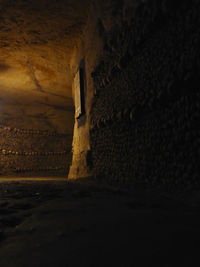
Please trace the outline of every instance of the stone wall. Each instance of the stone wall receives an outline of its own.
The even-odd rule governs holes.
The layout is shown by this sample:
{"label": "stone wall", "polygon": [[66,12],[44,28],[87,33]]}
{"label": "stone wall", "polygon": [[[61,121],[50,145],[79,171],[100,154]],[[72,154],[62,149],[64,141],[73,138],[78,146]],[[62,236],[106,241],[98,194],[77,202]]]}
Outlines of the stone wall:
{"label": "stone wall", "polygon": [[28,129],[18,129],[0,125],[0,175],[25,175],[27,176],[62,175],[60,174],[67,175],[69,166],[71,162],[71,144],[72,140],[71,135],[67,134],[60,134],[55,132],[43,131]]}
{"label": "stone wall", "polygon": [[171,186],[177,185],[190,186],[199,182],[199,166],[198,161],[200,152],[199,148],[200,136],[198,126],[200,118],[200,93],[199,89],[200,61],[199,49],[200,45],[200,5],[198,1],[182,1],[176,4],[175,1],[152,1],[141,2],[134,10],[132,19],[128,22],[122,18],[121,24],[114,25],[108,33],[105,29],[103,19],[101,22],[105,40],[104,51],[99,64],[92,74],[94,83],[94,96],[91,114],[91,128],[90,132],[93,170],[96,176],[115,181],[120,180],[164,184]]}
{"label": "stone wall", "polygon": [[[90,10],[90,14],[84,31],[84,35],[82,40],[77,46],[74,51],[70,64],[71,68],[72,76],[74,78],[82,62],[84,63],[82,67],[84,68],[85,84],[84,92],[85,96],[85,113],[80,116],[80,118],[75,118],[74,125],[74,129],[72,147],[73,152],[72,163],[69,174],[68,178],[71,179],[92,176],[92,171],[90,162],[89,157],[91,149],[90,146],[90,136],[89,132],[90,128],[90,117],[91,105],[93,97],[94,92],[93,87],[93,80],[91,74],[98,63],[99,54],[102,48],[102,41],[99,35],[99,30],[97,20],[99,11],[98,6],[91,2]],[[75,88],[73,83],[72,90],[72,94],[75,101],[75,94],[74,92]],[[77,108],[75,103],[75,110]]]}

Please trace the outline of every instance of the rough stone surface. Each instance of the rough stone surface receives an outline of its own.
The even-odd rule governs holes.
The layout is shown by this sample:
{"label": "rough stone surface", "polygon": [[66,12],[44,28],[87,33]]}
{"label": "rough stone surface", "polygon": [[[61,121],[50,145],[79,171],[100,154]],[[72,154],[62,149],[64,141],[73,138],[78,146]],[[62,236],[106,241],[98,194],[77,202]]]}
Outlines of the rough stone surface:
{"label": "rough stone surface", "polygon": [[[25,172],[33,173],[35,171],[40,174],[42,169],[45,172],[60,169],[64,169],[64,173],[67,174],[71,156],[69,153],[63,155],[62,152],[66,150],[71,152],[71,148],[74,119],[74,104],[72,96],[72,74],[70,68],[70,63],[71,59],[74,55],[74,51],[81,41],[85,25],[90,4],[88,0],[77,1],[67,0],[36,0],[32,1],[20,0],[0,0],[0,124],[12,129],[28,129],[24,131],[0,131],[0,150],[3,151],[0,155],[1,160],[0,169],[1,174],[13,173],[14,170],[19,169]],[[64,137],[46,137],[42,135],[32,134],[32,131],[40,132],[45,130],[51,132],[55,131],[67,135]],[[29,153],[37,153],[31,157]],[[48,155],[39,155],[44,152]],[[17,152],[21,156],[16,155]]]}
{"label": "rough stone surface", "polygon": [[100,63],[92,75],[94,80],[95,95],[91,112],[91,144],[94,172],[98,178],[104,177],[115,181],[123,179],[130,181],[135,181],[165,184],[171,186],[181,185],[185,187],[199,183],[199,166],[198,162],[199,156],[199,131],[198,127],[200,116],[199,104],[200,98],[199,89],[200,59],[199,53],[200,37],[200,22],[199,18],[200,6],[198,1],[183,1],[177,5],[171,1],[148,1],[138,5],[132,19],[128,22],[113,26],[107,34],[105,30],[105,43],[103,55]]}
{"label": "rough stone surface", "polygon": [[4,0],[0,2],[0,122],[13,127],[55,130],[72,133],[73,127],[73,103],[71,91],[71,75],[69,65],[74,48],[80,40],[87,17],[89,2],[88,0],[79,1],[63,0],[55,1],[41,0],[29,1],[21,0],[11,1]]}

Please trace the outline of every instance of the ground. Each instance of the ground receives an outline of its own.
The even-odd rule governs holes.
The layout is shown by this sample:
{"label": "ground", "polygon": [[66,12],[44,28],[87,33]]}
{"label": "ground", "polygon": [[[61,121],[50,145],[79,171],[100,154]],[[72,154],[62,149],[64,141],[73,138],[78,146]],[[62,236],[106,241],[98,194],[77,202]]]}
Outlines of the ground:
{"label": "ground", "polygon": [[0,267],[52,267],[57,266],[61,267],[72,266],[119,266],[123,267],[134,266],[154,266],[165,267],[200,266],[200,260],[198,256],[200,247],[200,195],[198,191],[181,193],[167,192],[160,189],[149,189],[133,188],[95,183],[89,180],[72,182],[57,178],[57,180],[53,179],[36,180],[0,179]]}

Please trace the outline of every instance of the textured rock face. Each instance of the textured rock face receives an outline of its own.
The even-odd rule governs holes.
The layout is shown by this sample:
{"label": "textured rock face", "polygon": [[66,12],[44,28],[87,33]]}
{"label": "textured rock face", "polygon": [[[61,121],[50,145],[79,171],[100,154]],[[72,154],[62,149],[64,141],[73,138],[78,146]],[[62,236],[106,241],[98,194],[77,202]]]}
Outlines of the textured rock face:
{"label": "textured rock face", "polygon": [[[73,159],[68,178],[78,178],[92,175],[92,164],[91,137],[90,132],[92,113],[91,108],[96,87],[93,81],[92,74],[99,64],[99,60],[104,52],[103,47],[106,46],[106,33],[109,33],[112,28],[116,25],[121,25],[123,22],[122,17],[124,17],[126,22],[129,21],[134,13],[134,6],[136,5],[136,1],[128,0],[124,1],[124,3],[120,0],[102,1],[98,0],[92,2],[92,3],[85,32],[83,41],[76,51],[76,57],[73,58],[71,62],[71,69],[74,78],[82,60],[84,61],[85,78],[85,114],[78,119],[75,119],[73,141]],[[73,85],[73,94],[75,89]],[[117,54],[113,54],[114,58]],[[103,101],[101,105],[104,105]]]}
{"label": "textured rock face", "polygon": [[[87,20],[87,14],[90,0],[73,1],[71,0],[36,0],[32,1],[22,0],[2,0],[0,3],[0,174],[12,174],[17,172],[27,175],[38,175],[47,173],[47,175],[62,173],[67,175],[69,165],[71,158],[71,148],[74,119],[74,106],[71,87],[72,81],[70,66],[71,59],[74,54],[74,49],[80,42],[84,27]],[[55,131],[64,135],[54,134]]]}
{"label": "textured rock face", "polygon": [[124,179],[128,181],[136,181],[173,186],[195,186],[199,181],[198,177],[199,169],[199,131],[198,127],[200,116],[199,104],[200,100],[199,89],[200,57],[199,51],[200,39],[200,22],[199,18],[200,6],[198,1],[183,1],[176,6],[173,1],[147,1],[136,8],[132,20],[113,26],[104,38],[105,42],[104,51],[100,63],[93,74],[95,93],[91,115],[91,143],[94,172],[97,176],[115,181]]}
{"label": "textured rock face", "polygon": [[73,118],[73,104],[71,92],[71,75],[69,69],[70,60],[75,46],[79,41],[87,16],[88,4],[88,0],[78,1],[67,0],[51,1],[45,0],[27,1],[23,0],[11,1],[0,1],[0,122],[12,127],[57,130],[61,132],[72,132]]}
{"label": "textured rock face", "polygon": [[[72,136],[74,87],[71,91],[71,84],[83,60],[85,71],[85,114],[75,120],[73,144],[73,159],[69,177],[76,178],[92,174],[116,181],[123,178],[129,181],[136,181],[170,185],[194,185],[198,183],[199,163],[199,132],[198,127],[200,116],[199,108],[200,40],[199,0],[184,0],[178,3],[172,0],[158,0],[136,1],[129,0],[93,1],[42,1],[0,1],[0,8],[0,52],[0,122],[18,128],[30,128],[42,130],[55,130]],[[51,151],[49,145],[45,146],[47,154]],[[18,140],[13,151],[22,152],[17,150]],[[62,146],[62,139],[55,146]],[[29,153],[36,151],[23,149]],[[32,146],[37,143],[32,139]],[[88,10],[92,11],[87,18]],[[44,144],[41,140],[41,151]],[[52,164],[52,158],[48,163]]]}

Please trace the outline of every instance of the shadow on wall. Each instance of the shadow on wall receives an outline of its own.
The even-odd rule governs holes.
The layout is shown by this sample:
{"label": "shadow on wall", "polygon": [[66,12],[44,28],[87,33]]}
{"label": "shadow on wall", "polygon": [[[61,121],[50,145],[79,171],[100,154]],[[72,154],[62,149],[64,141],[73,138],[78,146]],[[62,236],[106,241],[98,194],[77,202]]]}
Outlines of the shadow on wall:
{"label": "shadow on wall", "polygon": [[1,62],[0,63],[0,72],[4,72],[8,70],[10,67],[8,65]]}
{"label": "shadow on wall", "polygon": [[92,74],[96,93],[94,97],[91,115],[91,129],[90,133],[91,141],[93,168],[94,174],[102,179],[114,181],[135,182],[166,186],[170,188],[189,188],[199,185],[199,167],[198,160],[199,156],[198,145],[198,122],[200,118],[200,112],[199,108],[200,96],[198,91],[200,68],[200,55],[199,51],[200,39],[200,20],[198,15],[200,8],[198,1],[193,1],[193,5],[187,1],[182,1],[177,5],[164,5],[167,1],[150,1],[139,4],[130,23],[122,22],[114,26],[106,36],[103,54],[96,69]]}

